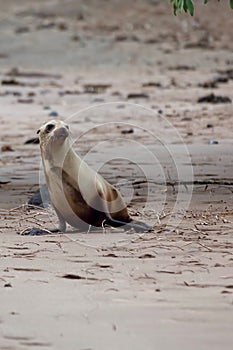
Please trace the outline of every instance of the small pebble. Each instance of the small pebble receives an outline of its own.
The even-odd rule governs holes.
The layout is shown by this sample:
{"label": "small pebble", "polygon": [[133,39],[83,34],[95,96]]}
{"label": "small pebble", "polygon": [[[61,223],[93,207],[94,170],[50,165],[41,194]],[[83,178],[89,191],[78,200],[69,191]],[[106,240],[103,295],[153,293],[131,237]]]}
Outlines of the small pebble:
{"label": "small pebble", "polygon": [[58,113],[55,111],[51,111],[49,114],[49,116],[54,117],[58,116]]}
{"label": "small pebble", "polygon": [[69,29],[68,28],[66,24],[62,22],[57,24],[57,28],[62,31]]}
{"label": "small pebble", "polygon": [[71,37],[72,42],[73,41],[80,41],[80,39],[79,35],[75,34]]}
{"label": "small pebble", "polygon": [[5,286],[3,287],[12,287],[11,283],[7,283],[3,285]]}
{"label": "small pebble", "polygon": [[17,102],[20,103],[25,103],[25,104],[29,103],[33,103],[35,101],[31,98],[20,98],[22,99],[18,99]]}
{"label": "small pebble", "polygon": [[29,91],[31,92],[28,92],[27,96],[28,94],[28,97],[32,97],[36,95],[33,91]]}
{"label": "small pebble", "polygon": [[1,151],[4,152],[9,152],[10,150],[10,152],[14,151],[10,145],[4,145],[1,147]]}
{"label": "small pebble", "polygon": [[134,132],[135,131],[131,128],[132,129],[126,129],[121,131],[122,134],[130,134]]}
{"label": "small pebble", "polygon": [[180,120],[183,121],[192,121],[192,118],[190,117],[184,117]]}
{"label": "small pebble", "polygon": [[128,99],[132,99],[143,98],[147,98],[145,99],[149,98],[149,95],[145,93],[129,93],[127,96]]}
{"label": "small pebble", "polygon": [[26,33],[30,31],[30,28],[26,26],[23,26],[16,28],[15,31],[16,34]]}

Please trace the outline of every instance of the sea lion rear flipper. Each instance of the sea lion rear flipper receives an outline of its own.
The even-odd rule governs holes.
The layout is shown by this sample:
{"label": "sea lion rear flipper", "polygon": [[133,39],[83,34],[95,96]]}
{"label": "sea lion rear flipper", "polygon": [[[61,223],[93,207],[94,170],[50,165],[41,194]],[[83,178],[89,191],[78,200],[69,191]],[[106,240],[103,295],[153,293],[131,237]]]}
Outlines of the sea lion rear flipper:
{"label": "sea lion rear flipper", "polygon": [[[105,213],[106,219],[105,223],[113,227],[121,227],[126,230],[133,228],[136,232],[144,232],[149,231],[153,228],[152,227],[143,222],[137,221],[132,220],[129,215],[126,207],[124,208],[119,207],[119,211],[117,211],[117,217],[115,218],[112,217],[110,212],[109,211],[106,198],[105,197],[104,189],[103,188],[101,182],[97,182],[97,190],[100,198],[99,199],[99,205],[104,213]],[[120,195],[117,190],[113,187],[111,188],[112,192],[112,196],[113,200],[117,200],[117,197]],[[122,206],[123,202],[119,202]]]}
{"label": "sea lion rear flipper", "polygon": [[153,227],[143,222],[139,221],[132,220],[130,223],[128,223],[126,228],[132,228],[137,232],[147,232],[152,231]]}
{"label": "sea lion rear flipper", "polygon": [[116,227],[121,227],[125,230],[133,229],[137,232],[148,232],[152,230],[154,228],[149,225],[143,222],[133,220],[129,222],[125,222],[123,221],[117,220],[110,218],[108,218],[106,222],[108,224],[111,226]]}

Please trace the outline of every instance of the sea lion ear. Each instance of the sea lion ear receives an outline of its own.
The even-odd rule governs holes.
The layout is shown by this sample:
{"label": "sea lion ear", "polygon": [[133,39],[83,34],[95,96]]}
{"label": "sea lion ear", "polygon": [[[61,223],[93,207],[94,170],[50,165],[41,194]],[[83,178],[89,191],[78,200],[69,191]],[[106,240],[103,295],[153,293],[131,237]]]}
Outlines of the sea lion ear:
{"label": "sea lion ear", "polygon": [[40,133],[40,129],[38,129],[37,132],[38,135]]}

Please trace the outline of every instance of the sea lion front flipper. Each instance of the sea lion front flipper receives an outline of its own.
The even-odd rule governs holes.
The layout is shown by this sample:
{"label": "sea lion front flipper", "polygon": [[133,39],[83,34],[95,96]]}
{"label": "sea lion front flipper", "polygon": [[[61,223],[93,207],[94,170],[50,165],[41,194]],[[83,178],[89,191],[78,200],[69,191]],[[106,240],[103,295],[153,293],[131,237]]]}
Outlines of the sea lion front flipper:
{"label": "sea lion front flipper", "polygon": [[30,236],[41,235],[45,235],[53,233],[63,233],[58,229],[47,230],[43,229],[34,228],[29,230],[24,231],[21,233],[19,234],[24,235]]}
{"label": "sea lion front flipper", "polygon": [[[66,222],[65,220],[58,210],[54,207],[54,208],[59,220],[59,226],[57,230],[58,231],[52,231],[55,232],[64,232],[65,234],[66,230]],[[51,229],[50,231],[52,232]]]}
{"label": "sea lion front flipper", "polygon": [[23,231],[21,234],[22,235],[34,236],[37,235],[44,235],[54,233],[64,233],[66,230],[66,222],[58,210],[54,207],[54,208],[59,220],[59,227],[56,229],[45,229],[35,228]]}

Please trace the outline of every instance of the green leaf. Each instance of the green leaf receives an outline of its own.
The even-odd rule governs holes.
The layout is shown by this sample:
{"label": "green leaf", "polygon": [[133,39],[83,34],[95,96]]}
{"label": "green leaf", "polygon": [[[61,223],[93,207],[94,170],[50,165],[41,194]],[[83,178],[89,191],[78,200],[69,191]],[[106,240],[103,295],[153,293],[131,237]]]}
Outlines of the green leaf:
{"label": "green leaf", "polygon": [[[170,3],[174,5],[173,6],[174,15],[178,15],[177,14],[178,9],[180,13],[184,12],[182,11],[189,12],[192,17],[194,14],[194,9],[193,0],[169,0]],[[232,10],[233,8],[233,0],[229,0],[229,3]],[[203,0],[205,5],[206,4],[210,1],[208,0]]]}
{"label": "green leaf", "polygon": [[185,12],[189,11],[188,10],[187,4],[186,0],[184,2],[184,7],[183,7]]}
{"label": "green leaf", "polygon": [[180,13],[182,13],[184,5],[184,0],[180,0],[179,3],[179,7]]}
{"label": "green leaf", "polygon": [[188,10],[189,11],[191,16],[195,15],[194,14],[194,6],[191,0],[186,0],[186,3]]}
{"label": "green leaf", "polygon": [[178,7],[178,0],[173,0],[174,4],[173,5],[174,15],[176,16],[177,11]]}

